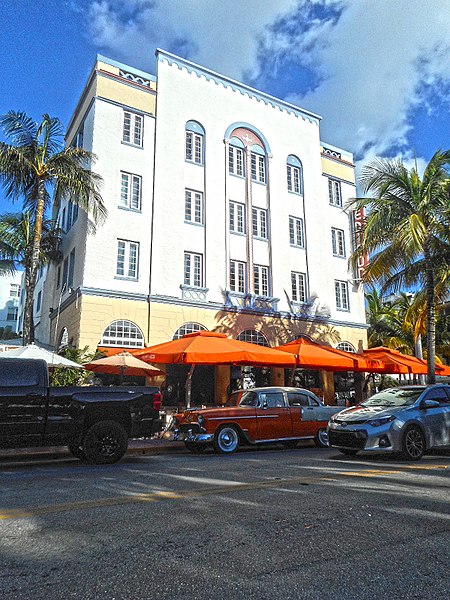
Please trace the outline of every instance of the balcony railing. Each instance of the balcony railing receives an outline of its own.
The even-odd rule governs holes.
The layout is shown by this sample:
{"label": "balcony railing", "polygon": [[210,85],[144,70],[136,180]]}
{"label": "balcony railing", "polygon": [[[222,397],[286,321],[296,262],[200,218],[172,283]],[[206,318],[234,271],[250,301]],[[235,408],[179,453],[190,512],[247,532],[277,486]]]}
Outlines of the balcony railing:
{"label": "balcony railing", "polygon": [[237,308],[250,310],[260,312],[277,312],[277,303],[279,302],[279,298],[260,296],[253,294],[244,294],[236,292],[227,291],[225,293],[225,305]]}
{"label": "balcony railing", "polygon": [[180,285],[182,292],[182,299],[185,300],[201,302],[205,302],[207,293],[209,290],[209,288],[202,288],[193,286],[185,285]]}

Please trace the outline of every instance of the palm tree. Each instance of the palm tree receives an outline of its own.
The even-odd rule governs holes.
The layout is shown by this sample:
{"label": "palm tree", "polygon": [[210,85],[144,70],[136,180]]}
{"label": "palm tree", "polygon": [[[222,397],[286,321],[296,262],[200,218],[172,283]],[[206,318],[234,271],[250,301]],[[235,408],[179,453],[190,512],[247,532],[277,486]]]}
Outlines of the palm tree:
{"label": "palm tree", "polygon": [[[25,274],[25,285],[26,297],[33,296],[30,292],[32,248],[34,226],[31,213],[27,211],[23,213],[11,213],[0,216],[0,275],[15,273],[18,267],[23,267]],[[48,261],[58,257],[58,247],[62,230],[56,228],[54,222],[45,219],[42,224],[42,233],[38,266],[45,265]],[[31,314],[30,328],[31,336],[34,339],[34,322]]]}
{"label": "palm tree", "polygon": [[399,159],[375,159],[363,168],[361,180],[365,193],[373,196],[352,199],[346,207],[355,210],[365,209],[367,216],[365,227],[359,239],[355,241],[357,246],[350,259],[351,266],[355,268],[359,258],[369,255],[370,261],[363,274],[363,281],[373,284],[380,282],[383,290],[397,291],[403,287],[407,289],[414,285],[426,292],[428,383],[435,383],[435,328],[436,316],[435,305],[450,283],[450,180],[448,168],[450,164],[450,150],[443,152],[439,150],[434,155],[426,167],[422,179],[418,173],[417,168],[407,169]]}
{"label": "palm tree", "polygon": [[60,120],[44,114],[40,125],[24,113],[11,111],[0,117],[0,126],[11,143],[0,142],[0,181],[4,186],[7,198],[14,200],[23,199],[25,208],[32,213],[32,236],[29,279],[24,314],[24,343],[33,341],[32,323],[33,299],[39,262],[46,210],[50,208],[51,191],[53,191],[53,202],[58,206],[61,199],[66,197],[92,215],[94,224],[106,216],[106,209],[99,191],[102,179],[99,175],[92,172],[89,167],[96,158],[93,154],[81,148],[64,147],[63,128]]}
{"label": "palm tree", "polygon": [[404,345],[404,343],[398,323],[398,314],[395,306],[386,302],[383,297],[376,288],[372,288],[365,293],[366,307],[366,319],[369,326],[368,333],[368,343],[369,347],[383,346],[396,349]]}

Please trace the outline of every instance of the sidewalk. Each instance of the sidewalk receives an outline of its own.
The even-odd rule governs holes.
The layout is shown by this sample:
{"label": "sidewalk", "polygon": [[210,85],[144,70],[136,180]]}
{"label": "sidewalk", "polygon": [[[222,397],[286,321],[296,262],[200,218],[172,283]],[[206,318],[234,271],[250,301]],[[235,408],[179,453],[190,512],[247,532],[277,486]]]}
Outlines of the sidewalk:
{"label": "sidewalk", "polygon": [[[0,463],[3,461],[8,463],[12,462],[16,459],[22,461],[28,460],[49,459],[67,458],[72,456],[66,446],[52,446],[50,447],[27,448],[13,449],[0,449]],[[176,442],[170,440],[155,438],[150,439],[136,439],[130,440],[126,455],[140,455],[163,454],[183,451],[188,452],[185,447],[184,443]]]}

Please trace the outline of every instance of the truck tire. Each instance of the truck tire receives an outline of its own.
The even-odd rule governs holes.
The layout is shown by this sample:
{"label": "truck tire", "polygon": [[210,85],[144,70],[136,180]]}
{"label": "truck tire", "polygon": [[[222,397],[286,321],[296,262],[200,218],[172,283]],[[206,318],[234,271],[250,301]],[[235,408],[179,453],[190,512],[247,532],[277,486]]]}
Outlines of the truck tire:
{"label": "truck tire", "polygon": [[69,443],[68,448],[70,452],[74,457],[83,461],[87,459],[86,458],[83,448],[81,448],[79,444],[70,444]]}
{"label": "truck tire", "polygon": [[128,446],[128,436],[126,431],[120,423],[112,420],[108,420],[95,423],[88,429],[84,436],[82,447],[87,462],[94,464],[112,464],[120,460],[124,455]]}

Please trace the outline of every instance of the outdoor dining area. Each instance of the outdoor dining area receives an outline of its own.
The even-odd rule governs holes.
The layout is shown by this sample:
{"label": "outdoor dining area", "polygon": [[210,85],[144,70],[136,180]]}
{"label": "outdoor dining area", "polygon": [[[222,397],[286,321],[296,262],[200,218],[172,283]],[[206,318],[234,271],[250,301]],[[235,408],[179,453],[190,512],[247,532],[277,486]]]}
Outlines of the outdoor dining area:
{"label": "outdoor dining area", "polygon": [[[359,353],[345,352],[303,337],[273,348],[228,338],[224,333],[200,331],[176,339],[140,349],[102,347],[98,348],[104,357],[80,364],[33,344],[0,353],[0,360],[10,358],[40,358],[46,360],[50,370],[57,368],[86,369],[102,379],[102,383],[107,385],[138,384],[158,385],[162,389],[165,406],[222,405],[226,403],[231,392],[242,388],[268,385],[306,387],[322,398],[327,405],[339,403],[339,383],[345,381],[349,393],[345,403],[357,403],[370,393],[376,375],[393,375],[404,383],[418,383],[418,377],[427,373],[427,362],[386,347],[371,348]],[[450,376],[450,366],[436,364],[436,376]]]}

